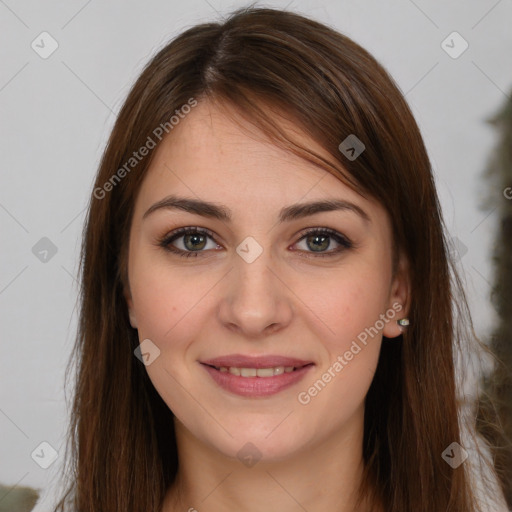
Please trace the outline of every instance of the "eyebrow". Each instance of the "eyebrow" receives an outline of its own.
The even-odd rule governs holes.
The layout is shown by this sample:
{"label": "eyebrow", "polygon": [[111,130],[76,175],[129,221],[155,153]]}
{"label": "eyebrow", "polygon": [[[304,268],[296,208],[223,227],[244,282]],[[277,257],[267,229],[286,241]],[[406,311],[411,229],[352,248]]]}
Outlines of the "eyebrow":
{"label": "eyebrow", "polygon": [[[232,218],[231,211],[225,206],[210,202],[189,198],[185,198],[172,195],[166,197],[154,204],[144,213],[143,218],[144,219],[154,212],[160,210],[180,210],[210,218],[217,219],[226,222],[231,222]],[[355,204],[344,200],[336,199],[332,199],[303,203],[299,203],[288,206],[281,209],[278,219],[280,223],[288,222],[306,217],[320,212],[339,211],[350,211],[355,213],[361,217],[366,222],[371,223],[370,217],[362,208]]]}

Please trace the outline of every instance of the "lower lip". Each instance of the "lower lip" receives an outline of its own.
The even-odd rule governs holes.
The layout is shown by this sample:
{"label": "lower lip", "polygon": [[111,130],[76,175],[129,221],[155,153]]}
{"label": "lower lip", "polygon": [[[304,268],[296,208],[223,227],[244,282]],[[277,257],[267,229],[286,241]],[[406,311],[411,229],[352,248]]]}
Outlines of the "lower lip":
{"label": "lower lip", "polygon": [[273,395],[290,387],[302,380],[308,372],[313,366],[312,364],[302,367],[291,372],[269,377],[243,377],[234,375],[228,372],[223,372],[205,364],[201,363],[202,365],[219,386],[226,390],[241,396],[250,397],[265,397]]}

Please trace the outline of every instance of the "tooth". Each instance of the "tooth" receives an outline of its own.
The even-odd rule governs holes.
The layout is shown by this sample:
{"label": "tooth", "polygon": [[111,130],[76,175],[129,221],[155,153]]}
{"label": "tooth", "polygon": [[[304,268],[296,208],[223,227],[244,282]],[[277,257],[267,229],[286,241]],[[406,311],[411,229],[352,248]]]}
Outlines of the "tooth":
{"label": "tooth", "polygon": [[219,367],[217,368],[220,372],[225,373],[229,373],[236,376],[247,377],[268,377],[280,375],[284,373],[290,373],[296,369],[292,366],[287,367],[281,366],[276,367],[268,368],[260,368],[258,369],[254,368],[232,367]]}
{"label": "tooth", "polygon": [[262,369],[257,369],[257,376],[260,377],[269,377],[277,374],[275,373],[274,372],[274,368],[260,368]]}

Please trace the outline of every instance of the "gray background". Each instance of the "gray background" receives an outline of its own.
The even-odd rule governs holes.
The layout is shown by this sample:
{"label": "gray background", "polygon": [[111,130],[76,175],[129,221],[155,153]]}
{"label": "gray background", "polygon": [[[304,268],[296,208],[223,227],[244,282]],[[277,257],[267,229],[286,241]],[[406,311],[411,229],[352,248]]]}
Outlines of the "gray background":
{"label": "gray background", "polygon": [[[84,0],[61,2],[0,0],[1,65],[0,72],[0,136],[2,184],[0,191],[0,222],[2,237],[0,291],[2,356],[0,360],[0,483],[49,489],[62,460],[68,410],[64,393],[64,373],[76,330],[77,271],[80,236],[92,183],[110,128],[129,88],[150,57],[173,36],[197,22],[213,20],[246,2],[214,0],[189,0],[185,2],[154,0],[149,2]],[[334,26],[370,51],[388,69],[405,94],[422,131],[434,168],[445,219],[451,236],[456,237],[477,333],[485,338],[497,314],[488,300],[492,275],[490,256],[497,215],[479,208],[486,186],[481,176],[486,163],[495,148],[496,133],[485,121],[501,107],[512,87],[512,0],[450,1],[403,0],[325,1],[288,0],[257,4],[292,9]],[[43,440],[60,452],[55,463],[43,470],[30,456]],[[468,49],[457,58],[450,57],[440,44],[455,30],[469,43]],[[31,48],[32,41],[48,49],[50,40],[38,36],[46,30],[60,46],[45,60]],[[32,248],[46,236],[58,250],[45,256]],[[495,201],[502,200],[502,190],[493,190]],[[454,49],[461,48],[460,41],[454,40]],[[35,510],[50,510],[40,504]]]}

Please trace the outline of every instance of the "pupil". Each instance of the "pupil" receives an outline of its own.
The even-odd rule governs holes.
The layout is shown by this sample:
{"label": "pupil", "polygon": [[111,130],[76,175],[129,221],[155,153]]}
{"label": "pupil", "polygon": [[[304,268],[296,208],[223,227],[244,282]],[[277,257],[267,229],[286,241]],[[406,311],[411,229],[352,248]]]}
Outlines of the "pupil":
{"label": "pupil", "polygon": [[[205,240],[204,239],[204,235],[197,234],[194,234],[190,235],[186,235],[185,238],[185,246],[189,249],[193,250],[202,249],[204,245]],[[192,245],[190,248],[187,243],[187,242],[193,240]],[[201,240],[203,242],[203,246],[199,246],[196,244],[201,244]]]}
{"label": "pupil", "polygon": [[[329,236],[323,235],[313,235],[309,238],[314,240],[314,244],[316,244],[316,248],[325,249],[327,249],[329,245]],[[319,239],[324,239],[322,240],[324,241],[319,244],[317,243]],[[318,249],[314,249],[315,251]],[[327,242],[327,243],[324,242],[328,241]]]}

